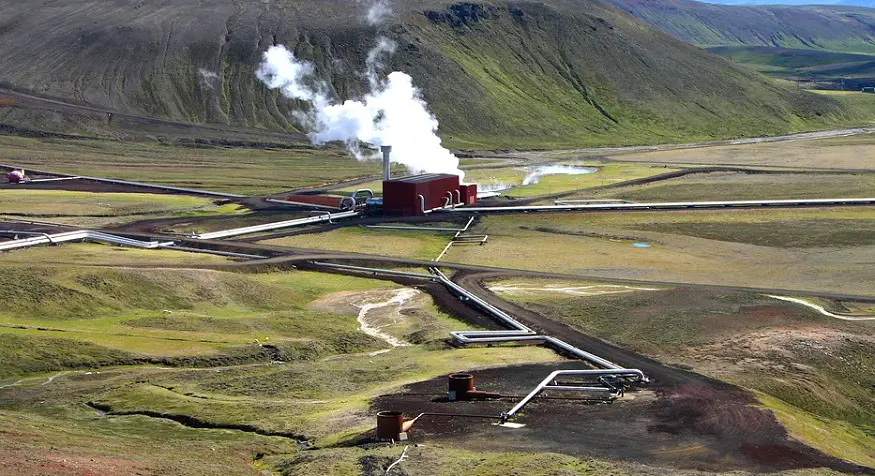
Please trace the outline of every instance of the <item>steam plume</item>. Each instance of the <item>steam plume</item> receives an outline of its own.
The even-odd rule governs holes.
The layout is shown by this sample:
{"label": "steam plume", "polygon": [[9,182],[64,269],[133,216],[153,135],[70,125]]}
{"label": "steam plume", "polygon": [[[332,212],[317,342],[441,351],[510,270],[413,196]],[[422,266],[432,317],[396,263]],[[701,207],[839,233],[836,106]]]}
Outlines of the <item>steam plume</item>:
{"label": "steam plume", "polygon": [[383,23],[388,16],[392,14],[392,10],[388,0],[374,0],[366,15],[367,20],[370,25],[378,25]]}
{"label": "steam plume", "polygon": [[[328,96],[326,85],[315,78],[313,64],[298,59],[282,45],[273,46],[264,54],[262,63],[255,75],[271,89],[279,89],[285,97],[310,102],[313,108],[299,117],[311,130],[309,136],[314,145],[334,141],[343,141],[358,159],[377,158],[380,145],[393,145],[393,161],[404,164],[414,173],[430,172],[462,174],[458,167],[459,160],[441,145],[441,139],[435,134],[439,123],[431,113],[409,75],[396,71],[389,74],[386,79],[379,78],[377,72],[382,57],[394,50],[394,43],[382,37],[368,56],[367,63],[370,92],[360,99],[340,102]],[[368,153],[362,153],[361,145],[372,150]]]}

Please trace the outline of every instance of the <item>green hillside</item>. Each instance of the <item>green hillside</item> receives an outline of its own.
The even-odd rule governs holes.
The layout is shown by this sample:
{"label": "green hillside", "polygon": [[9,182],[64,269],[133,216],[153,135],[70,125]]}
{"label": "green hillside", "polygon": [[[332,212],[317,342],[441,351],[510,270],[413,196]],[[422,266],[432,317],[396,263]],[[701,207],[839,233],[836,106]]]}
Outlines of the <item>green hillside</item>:
{"label": "green hillside", "polygon": [[[784,79],[801,79],[842,78],[869,81],[875,77],[875,55],[840,53],[814,50],[760,47],[729,46],[708,48],[708,50],[734,62],[752,67],[763,74]],[[860,81],[848,81],[855,84]]]}
{"label": "green hillside", "polygon": [[[459,3],[431,0],[399,4],[382,32],[399,45],[386,67],[411,73],[441,123],[441,134],[455,146],[568,146],[670,142],[783,133],[862,122],[865,115],[828,97],[816,96],[770,80],[678,40],[606,4],[592,0],[574,1]],[[263,51],[273,44],[285,44],[301,58],[314,62],[318,74],[340,98],[353,97],[365,91],[364,60],[379,31],[364,21],[364,5],[349,1],[256,0],[203,2],[192,0],[167,2],[67,0],[34,4],[0,0],[0,86],[77,105],[185,122],[204,123],[269,131],[297,132],[290,113],[302,106],[265,89],[253,76]],[[44,104],[31,107],[24,100],[19,107],[0,108],[0,125],[102,136],[137,134],[140,127],[128,127],[101,114]]]}
{"label": "green hillside", "polygon": [[690,0],[608,0],[619,8],[657,27],[675,37],[700,46],[759,46],[844,52],[875,53],[875,9],[833,5],[817,5],[801,6],[779,5],[754,6],[744,5],[718,5]]}

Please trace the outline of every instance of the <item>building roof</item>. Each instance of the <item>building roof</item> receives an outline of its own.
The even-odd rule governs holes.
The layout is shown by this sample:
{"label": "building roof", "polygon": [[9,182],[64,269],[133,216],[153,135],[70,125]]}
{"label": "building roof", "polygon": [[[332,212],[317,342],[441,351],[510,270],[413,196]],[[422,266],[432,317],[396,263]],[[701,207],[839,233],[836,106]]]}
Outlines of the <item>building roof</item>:
{"label": "building roof", "polygon": [[433,181],[435,180],[451,178],[459,179],[459,175],[449,174],[429,173],[431,174],[424,174],[395,178],[388,180],[388,182],[420,183]]}

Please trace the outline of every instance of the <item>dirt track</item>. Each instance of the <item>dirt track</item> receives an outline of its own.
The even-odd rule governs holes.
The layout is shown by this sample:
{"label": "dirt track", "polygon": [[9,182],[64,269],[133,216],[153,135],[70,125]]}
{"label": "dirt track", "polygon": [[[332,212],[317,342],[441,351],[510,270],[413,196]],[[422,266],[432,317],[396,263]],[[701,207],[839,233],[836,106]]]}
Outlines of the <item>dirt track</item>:
{"label": "dirt track", "polygon": [[[483,274],[461,272],[454,278],[456,282],[513,315],[529,326],[629,368],[639,368],[653,380],[646,388],[629,393],[629,399],[609,404],[588,404],[558,393],[534,401],[517,421],[527,425],[521,429],[495,428],[493,420],[459,418],[427,417],[417,423],[411,435],[414,442],[441,441],[446,444],[457,443],[460,447],[494,451],[552,451],[574,455],[626,460],[666,467],[713,471],[745,470],[762,471],[825,467],[854,474],[875,474],[875,470],[843,462],[788,438],[786,431],[770,412],[751,406],[757,404],[755,397],[747,391],[685,370],[664,366],[653,360],[585,335],[569,327],[500,299],[482,286]],[[515,397],[489,402],[445,402],[446,378],[438,378],[408,386],[402,392],[375,399],[372,410],[401,410],[411,417],[423,412],[448,412],[495,415],[507,410],[552,370],[586,368],[582,362],[571,361],[559,364],[518,366],[474,371],[479,389],[498,392]],[[483,320],[474,310],[453,306],[454,315],[472,323]],[[441,305],[448,304],[446,295],[437,292],[433,297]]]}

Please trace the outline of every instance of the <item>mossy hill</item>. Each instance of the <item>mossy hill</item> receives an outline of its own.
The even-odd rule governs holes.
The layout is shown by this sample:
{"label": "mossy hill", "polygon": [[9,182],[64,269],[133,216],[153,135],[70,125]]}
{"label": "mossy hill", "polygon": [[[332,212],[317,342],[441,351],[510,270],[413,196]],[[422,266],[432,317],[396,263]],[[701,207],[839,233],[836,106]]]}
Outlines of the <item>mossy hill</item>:
{"label": "mossy hill", "polygon": [[704,47],[717,46],[760,46],[856,53],[875,53],[875,9],[851,6],[833,5],[718,5],[690,0],[608,0],[619,8],[684,41]]}
{"label": "mossy hill", "polygon": [[[409,72],[441,122],[441,133],[451,144],[463,147],[531,147],[672,142],[775,134],[863,122],[866,115],[831,98],[814,95],[771,80],[680,41],[610,5],[593,0],[526,2],[451,3],[438,0],[399,3],[385,26],[373,27],[364,22],[364,4],[349,1],[239,0],[152,2],[125,0],[116,2],[58,1],[37,4],[0,0],[0,86],[62,102],[184,122],[207,123],[272,131],[296,132],[290,113],[302,107],[265,88],[253,75],[263,53],[271,44],[285,44],[301,58],[311,61],[339,98],[354,97],[365,89],[364,60],[379,33],[392,38],[399,47],[385,68]],[[23,103],[17,108],[0,108],[0,125],[102,136],[130,133],[101,115],[62,111],[48,103]]]}

